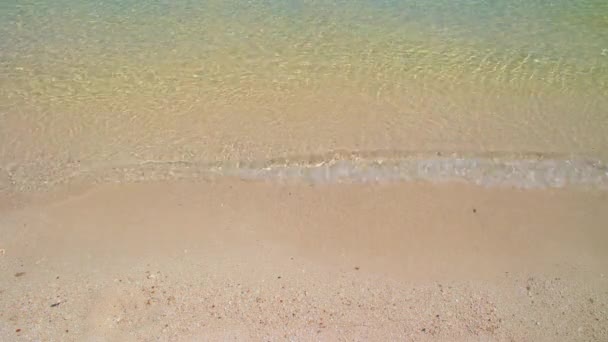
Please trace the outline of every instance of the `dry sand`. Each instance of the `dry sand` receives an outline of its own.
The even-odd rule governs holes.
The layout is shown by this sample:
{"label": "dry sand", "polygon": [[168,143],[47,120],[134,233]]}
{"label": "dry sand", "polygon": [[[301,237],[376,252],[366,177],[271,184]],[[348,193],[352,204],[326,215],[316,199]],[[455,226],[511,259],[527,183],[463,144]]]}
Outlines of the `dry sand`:
{"label": "dry sand", "polygon": [[173,182],[107,185],[77,189],[18,202],[4,195],[0,218],[0,341],[89,341],[308,340],[387,340],[608,341],[608,193],[586,191],[489,189],[460,184],[323,185],[318,186],[225,180],[216,182]]}

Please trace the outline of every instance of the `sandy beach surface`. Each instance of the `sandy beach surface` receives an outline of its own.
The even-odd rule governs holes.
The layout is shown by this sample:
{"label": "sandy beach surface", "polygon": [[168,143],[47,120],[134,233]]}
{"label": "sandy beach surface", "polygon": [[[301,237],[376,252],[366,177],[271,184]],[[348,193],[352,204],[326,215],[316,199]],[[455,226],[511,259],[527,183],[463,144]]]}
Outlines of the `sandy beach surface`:
{"label": "sandy beach surface", "polygon": [[305,1],[179,0],[81,0],[27,1],[9,0],[0,2],[0,341],[42,341],[608,341],[608,1],[593,0],[512,1],[508,0],[309,0]]}
{"label": "sandy beach surface", "polygon": [[342,184],[283,184],[225,179],[213,182],[175,181],[103,185],[69,189],[32,198],[4,196],[0,217],[0,341],[197,341],[202,340],[317,341],[357,340],[468,341],[608,341],[608,195],[604,192],[559,189],[545,190],[490,189],[458,183]]}

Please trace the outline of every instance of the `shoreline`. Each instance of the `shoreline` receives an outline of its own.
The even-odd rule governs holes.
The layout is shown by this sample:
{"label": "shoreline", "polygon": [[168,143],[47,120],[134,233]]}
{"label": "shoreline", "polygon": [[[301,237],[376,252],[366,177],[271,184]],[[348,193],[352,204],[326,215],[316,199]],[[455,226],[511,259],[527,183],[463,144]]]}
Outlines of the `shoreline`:
{"label": "shoreline", "polygon": [[224,181],[225,179],[276,182],[284,184],[358,184],[362,183],[379,184],[397,184],[405,182],[427,182],[435,184],[447,184],[457,182],[491,188],[547,189],[556,188],[584,190],[608,190],[608,163],[601,159],[584,156],[534,152],[524,153],[498,152],[489,153],[455,152],[424,152],[379,150],[358,152],[339,150],[326,153],[256,160],[218,161],[164,160],[149,160],[108,163],[74,160],[67,164],[52,167],[29,164],[6,166],[0,168],[0,191],[27,195],[39,192],[52,192],[73,186],[98,186],[110,183],[133,183],[167,181]]}

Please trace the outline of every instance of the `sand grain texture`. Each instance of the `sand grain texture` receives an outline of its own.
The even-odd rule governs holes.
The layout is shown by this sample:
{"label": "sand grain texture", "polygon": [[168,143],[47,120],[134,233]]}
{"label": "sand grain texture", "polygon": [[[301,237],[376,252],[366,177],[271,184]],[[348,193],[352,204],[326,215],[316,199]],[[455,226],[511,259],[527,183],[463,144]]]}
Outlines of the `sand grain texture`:
{"label": "sand grain texture", "polygon": [[600,341],[608,339],[608,280],[603,272],[608,268],[608,230],[608,199],[605,193],[564,190],[533,190],[489,189],[457,184],[328,185],[317,186],[224,180],[212,183],[174,182],[107,185],[70,191],[3,210],[0,220],[1,247],[6,253],[0,256],[0,340],[97,341],[289,340],[397,340]]}

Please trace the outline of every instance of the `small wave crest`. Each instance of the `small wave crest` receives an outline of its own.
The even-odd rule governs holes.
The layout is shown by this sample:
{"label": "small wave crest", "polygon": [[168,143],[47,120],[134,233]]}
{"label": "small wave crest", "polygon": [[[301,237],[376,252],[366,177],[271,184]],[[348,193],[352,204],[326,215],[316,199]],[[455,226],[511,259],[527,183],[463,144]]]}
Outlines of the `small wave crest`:
{"label": "small wave crest", "polygon": [[39,174],[32,176],[25,171],[18,173],[6,172],[3,183],[5,190],[9,184],[17,191],[46,188],[74,182],[98,183],[133,182],[167,180],[212,180],[225,177],[256,181],[301,182],[316,184],[349,183],[380,183],[422,181],[437,183],[446,182],[462,182],[487,187],[511,187],[528,189],[539,188],[559,188],[570,187],[608,190],[608,165],[600,160],[534,153],[524,154],[493,153],[481,154],[390,152],[336,152],[309,156],[250,161],[223,162],[155,161],[150,160],[132,164],[73,164],[59,172],[43,176]]}

